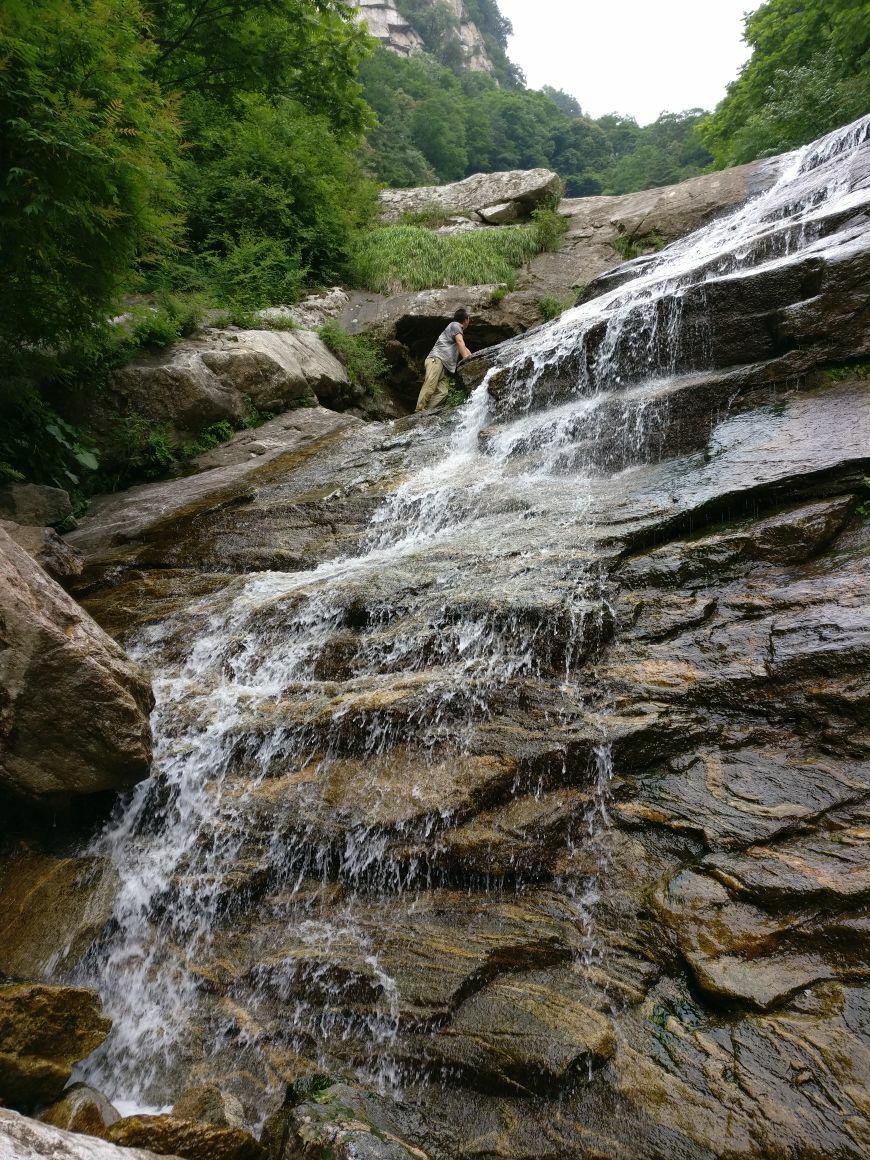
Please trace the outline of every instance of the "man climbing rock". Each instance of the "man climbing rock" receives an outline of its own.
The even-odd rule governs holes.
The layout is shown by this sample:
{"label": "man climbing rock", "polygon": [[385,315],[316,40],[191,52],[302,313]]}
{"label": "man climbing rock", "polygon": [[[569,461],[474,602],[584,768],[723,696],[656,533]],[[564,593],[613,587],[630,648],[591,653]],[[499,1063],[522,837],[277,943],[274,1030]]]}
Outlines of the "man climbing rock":
{"label": "man climbing rock", "polygon": [[463,334],[471,320],[467,308],[461,307],[455,312],[453,320],[442,332],[425,361],[425,378],[415,407],[416,412],[431,411],[441,406],[446,399],[448,392],[447,374],[455,373],[460,357],[464,360],[472,355],[464,341]]}

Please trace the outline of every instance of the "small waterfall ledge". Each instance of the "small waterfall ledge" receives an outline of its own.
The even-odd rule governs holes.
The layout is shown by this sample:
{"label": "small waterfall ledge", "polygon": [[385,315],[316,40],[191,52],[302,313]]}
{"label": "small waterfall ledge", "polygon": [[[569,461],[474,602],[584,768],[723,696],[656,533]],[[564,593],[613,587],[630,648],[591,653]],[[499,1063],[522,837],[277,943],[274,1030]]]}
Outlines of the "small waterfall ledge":
{"label": "small waterfall ledge", "polygon": [[81,589],[88,607],[154,675],[156,763],[88,853],[119,877],[111,918],[81,960],[54,961],[55,975],[98,988],[115,1029],[81,1074],[113,1098],[162,1107],[192,1083],[215,1083],[241,1100],[251,1126],[281,1106],[287,1086],[321,1073],[335,1077],[335,1107],[375,1126],[385,1156],[476,1157],[864,1156],[870,1148],[870,976],[867,922],[870,804],[870,521],[857,511],[870,467],[867,286],[870,261],[870,118],[783,159],[773,188],[657,255],[619,268],[558,321],[483,353],[464,368],[474,394],[456,414],[390,425],[342,426],[220,497],[93,561]]}

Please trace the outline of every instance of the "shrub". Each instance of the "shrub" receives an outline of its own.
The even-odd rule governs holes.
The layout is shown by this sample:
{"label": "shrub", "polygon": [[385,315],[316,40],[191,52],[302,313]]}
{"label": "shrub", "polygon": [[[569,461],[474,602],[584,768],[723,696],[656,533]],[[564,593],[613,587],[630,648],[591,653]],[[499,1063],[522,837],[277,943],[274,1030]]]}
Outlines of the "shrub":
{"label": "shrub", "polygon": [[538,306],[541,317],[546,321],[552,320],[560,316],[567,306],[562,300],[554,296],[544,296],[538,301]]}
{"label": "shrub", "polygon": [[319,329],[318,333],[325,344],[345,367],[351,380],[365,388],[371,395],[376,396],[382,392],[382,381],[388,373],[388,367],[378,346],[371,340],[364,337],[349,334],[341,324],[334,320],[327,320]]}

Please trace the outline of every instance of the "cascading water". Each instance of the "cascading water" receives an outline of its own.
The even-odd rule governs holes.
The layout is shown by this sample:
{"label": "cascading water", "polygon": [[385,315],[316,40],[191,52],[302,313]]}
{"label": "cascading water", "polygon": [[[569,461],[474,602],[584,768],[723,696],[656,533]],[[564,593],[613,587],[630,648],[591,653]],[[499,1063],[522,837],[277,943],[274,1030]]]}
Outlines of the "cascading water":
{"label": "cascading water", "polygon": [[[827,235],[867,198],[850,183],[849,158],[868,137],[868,119],[790,157],[770,191],[642,264],[636,275],[524,339],[507,344],[465,407],[450,420],[418,426],[404,437],[410,459],[422,447],[428,458],[378,506],[357,553],[302,572],[246,575],[140,636],[135,652],[155,675],[155,774],[131,795],[93,849],[112,858],[122,881],[112,924],[76,976],[99,988],[115,1025],[109,1041],[84,1067],[83,1076],[114,1097],[151,1105],[172,1101],[191,1067],[207,1076],[209,1060],[227,1056],[274,1088],[289,1074],[276,1059],[295,1052],[326,1067],[351,1065],[372,1082],[392,1086],[415,1072],[399,1041],[404,1023],[431,1032],[439,1019],[402,1016],[404,993],[384,954],[391,924],[414,910],[423,889],[457,882],[456,866],[442,856],[470,803],[468,784],[489,760],[478,797],[485,802],[543,794],[554,761],[586,790],[585,802],[564,844],[587,859],[575,873],[569,856],[560,886],[572,902],[578,936],[573,963],[581,976],[596,967],[595,905],[607,874],[607,799],[612,771],[600,691],[585,686],[581,673],[614,629],[606,585],[607,529],[596,524],[594,498],[602,484],[666,453],[672,385],[704,370],[705,327],[684,320],[683,299],[720,281],[824,248]],[[487,741],[511,711],[526,713],[541,733],[541,757],[498,765]],[[494,897],[524,888],[524,872],[501,871],[490,881],[476,869],[458,884]],[[563,739],[575,726],[583,742],[545,747],[548,730]],[[250,963],[238,968],[240,940]]]}

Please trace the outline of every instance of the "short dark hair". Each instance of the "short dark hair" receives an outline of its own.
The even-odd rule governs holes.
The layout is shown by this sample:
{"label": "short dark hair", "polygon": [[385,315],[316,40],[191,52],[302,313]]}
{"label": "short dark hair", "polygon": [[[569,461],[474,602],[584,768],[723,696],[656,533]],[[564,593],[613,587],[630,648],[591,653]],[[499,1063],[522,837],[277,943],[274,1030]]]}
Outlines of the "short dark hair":
{"label": "short dark hair", "polygon": [[453,317],[453,321],[462,323],[468,320],[469,316],[468,310],[464,307],[461,307],[456,310]]}

